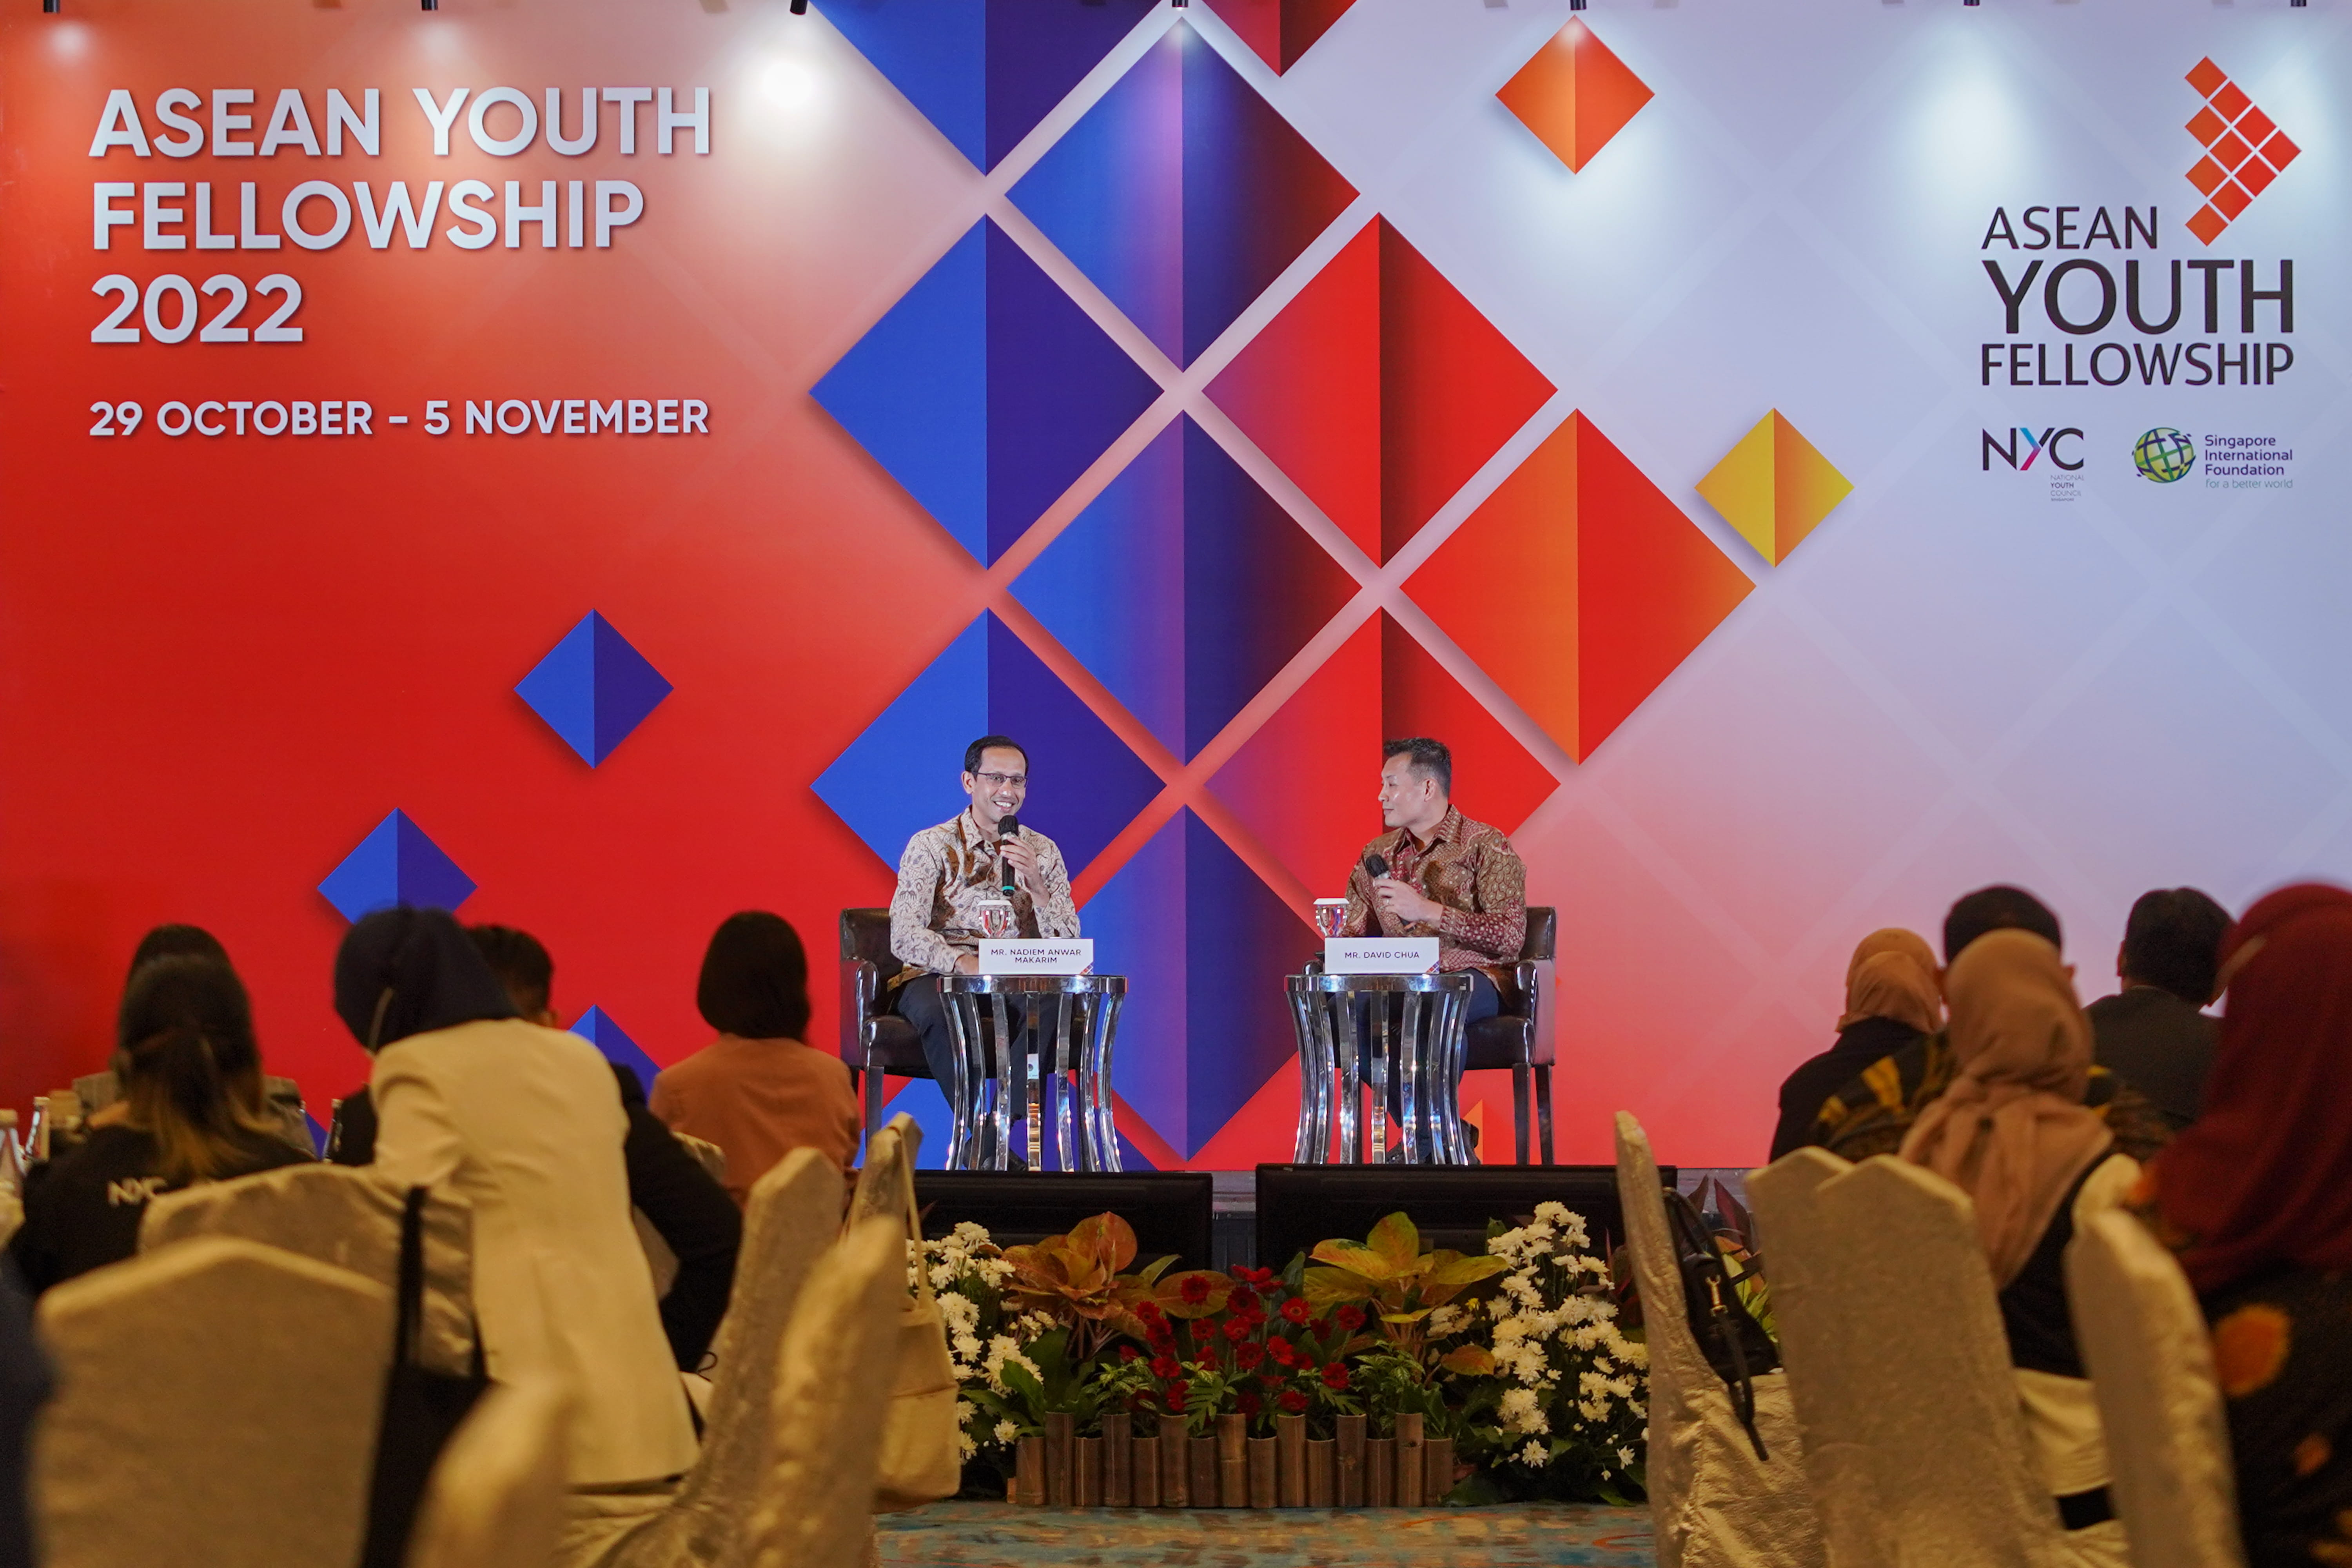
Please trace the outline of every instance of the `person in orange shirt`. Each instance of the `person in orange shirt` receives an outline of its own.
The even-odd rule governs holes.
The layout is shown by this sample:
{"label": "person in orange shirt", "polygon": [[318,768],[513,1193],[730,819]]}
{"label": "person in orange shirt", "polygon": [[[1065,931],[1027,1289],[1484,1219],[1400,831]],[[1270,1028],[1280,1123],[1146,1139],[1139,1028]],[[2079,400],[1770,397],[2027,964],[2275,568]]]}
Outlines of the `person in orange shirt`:
{"label": "person in orange shirt", "polygon": [[717,1144],[727,1155],[725,1185],[740,1205],[759,1178],[795,1148],[814,1147],[845,1169],[855,1155],[863,1125],[845,1065],[836,1057],[801,1043],[810,1017],[805,950],[792,925],[774,913],[749,910],[728,917],[712,937],[700,973],[697,999],[699,1012],[719,1038],[656,1075],[649,1099],[650,1110],[673,1130]]}

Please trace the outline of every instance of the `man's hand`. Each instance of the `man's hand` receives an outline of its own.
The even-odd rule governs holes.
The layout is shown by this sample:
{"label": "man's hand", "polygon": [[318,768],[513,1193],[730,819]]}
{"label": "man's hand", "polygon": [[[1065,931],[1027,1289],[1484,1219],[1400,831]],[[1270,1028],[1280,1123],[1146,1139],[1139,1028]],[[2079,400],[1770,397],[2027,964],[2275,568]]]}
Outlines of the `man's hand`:
{"label": "man's hand", "polygon": [[1434,923],[1440,920],[1444,907],[1423,894],[1411,884],[1391,877],[1380,877],[1371,881],[1371,890],[1379,909],[1386,915],[1408,924]]}
{"label": "man's hand", "polygon": [[1029,893],[1034,902],[1039,896],[1038,862],[1035,851],[1022,837],[1009,837],[1000,842],[1000,850],[1005,863],[1012,868],[1022,889]]}
{"label": "man's hand", "polygon": [[976,975],[979,972],[979,962],[977,954],[972,952],[961,952],[956,961],[956,973],[964,975]]}

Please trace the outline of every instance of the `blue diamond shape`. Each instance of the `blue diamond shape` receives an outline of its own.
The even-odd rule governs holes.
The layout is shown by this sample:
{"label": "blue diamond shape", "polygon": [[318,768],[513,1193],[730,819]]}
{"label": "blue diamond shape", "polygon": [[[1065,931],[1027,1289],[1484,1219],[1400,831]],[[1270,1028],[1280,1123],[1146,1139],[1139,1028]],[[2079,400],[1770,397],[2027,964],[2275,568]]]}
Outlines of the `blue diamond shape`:
{"label": "blue diamond shape", "polygon": [[602,615],[591,610],[516,687],[517,693],[592,767],[600,764],[674,689]]}
{"label": "blue diamond shape", "polygon": [[593,1005],[570,1029],[591,1043],[612,1063],[633,1071],[643,1089],[649,1091],[660,1067],[599,1007]]}
{"label": "blue diamond shape", "polygon": [[355,921],[371,910],[403,904],[455,910],[478,887],[404,812],[394,809],[319,885],[319,889],[347,921]]}

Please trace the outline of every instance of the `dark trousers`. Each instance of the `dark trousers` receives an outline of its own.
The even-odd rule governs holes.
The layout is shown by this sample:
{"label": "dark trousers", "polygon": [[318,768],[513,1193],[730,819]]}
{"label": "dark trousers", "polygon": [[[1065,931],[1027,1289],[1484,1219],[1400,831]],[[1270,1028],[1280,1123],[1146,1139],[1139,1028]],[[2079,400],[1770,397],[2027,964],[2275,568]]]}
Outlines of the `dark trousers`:
{"label": "dark trousers", "polygon": [[[1366,1084],[1370,1083],[1370,1060],[1374,1042],[1371,1008],[1376,1005],[1386,1005],[1391,1038],[1402,1026],[1404,997],[1402,993],[1360,994],[1355,1001],[1355,1021],[1360,1070]],[[1465,1009],[1464,1028],[1500,1014],[1499,992],[1490,978],[1481,971],[1471,970],[1472,989]],[[1402,1118],[1402,1082],[1392,1077],[1387,1089],[1387,1108],[1391,1120]],[[1421,1138],[1423,1159],[1431,1157],[1426,1133]],[[1459,1073],[1454,1073],[1452,1088],[1458,1093]]]}
{"label": "dark trousers", "polygon": [[[956,1040],[947,1014],[951,1003],[942,995],[939,975],[920,975],[907,982],[897,993],[897,1012],[918,1030],[926,1061],[944,1097],[951,1096],[955,1079]],[[996,1076],[992,1001],[984,999],[981,1010],[983,1025],[983,1070],[986,1077]],[[1021,997],[1006,997],[1007,1016],[1017,1043],[1027,1045],[1021,1039],[1026,1017],[1024,1003]],[[1016,1123],[1026,1119],[1025,1085],[1015,1084],[1009,1114]],[[969,1086],[977,1103],[982,1084]],[[992,1148],[992,1139],[982,1146]]]}

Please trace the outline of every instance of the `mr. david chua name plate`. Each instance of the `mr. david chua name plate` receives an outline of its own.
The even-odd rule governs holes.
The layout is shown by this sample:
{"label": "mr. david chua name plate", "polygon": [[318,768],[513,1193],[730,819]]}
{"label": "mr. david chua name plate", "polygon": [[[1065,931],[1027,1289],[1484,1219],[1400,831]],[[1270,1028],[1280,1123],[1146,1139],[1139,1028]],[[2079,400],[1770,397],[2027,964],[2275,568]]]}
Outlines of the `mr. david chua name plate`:
{"label": "mr. david chua name plate", "polygon": [[1325,944],[1325,972],[1335,974],[1416,974],[1434,972],[1439,959],[1439,941],[1435,938],[1329,938]]}
{"label": "mr. david chua name plate", "polygon": [[984,975],[1078,975],[1091,972],[1094,960],[1093,939],[1075,938],[1071,939],[1028,939],[982,940],[979,950],[979,973]]}

